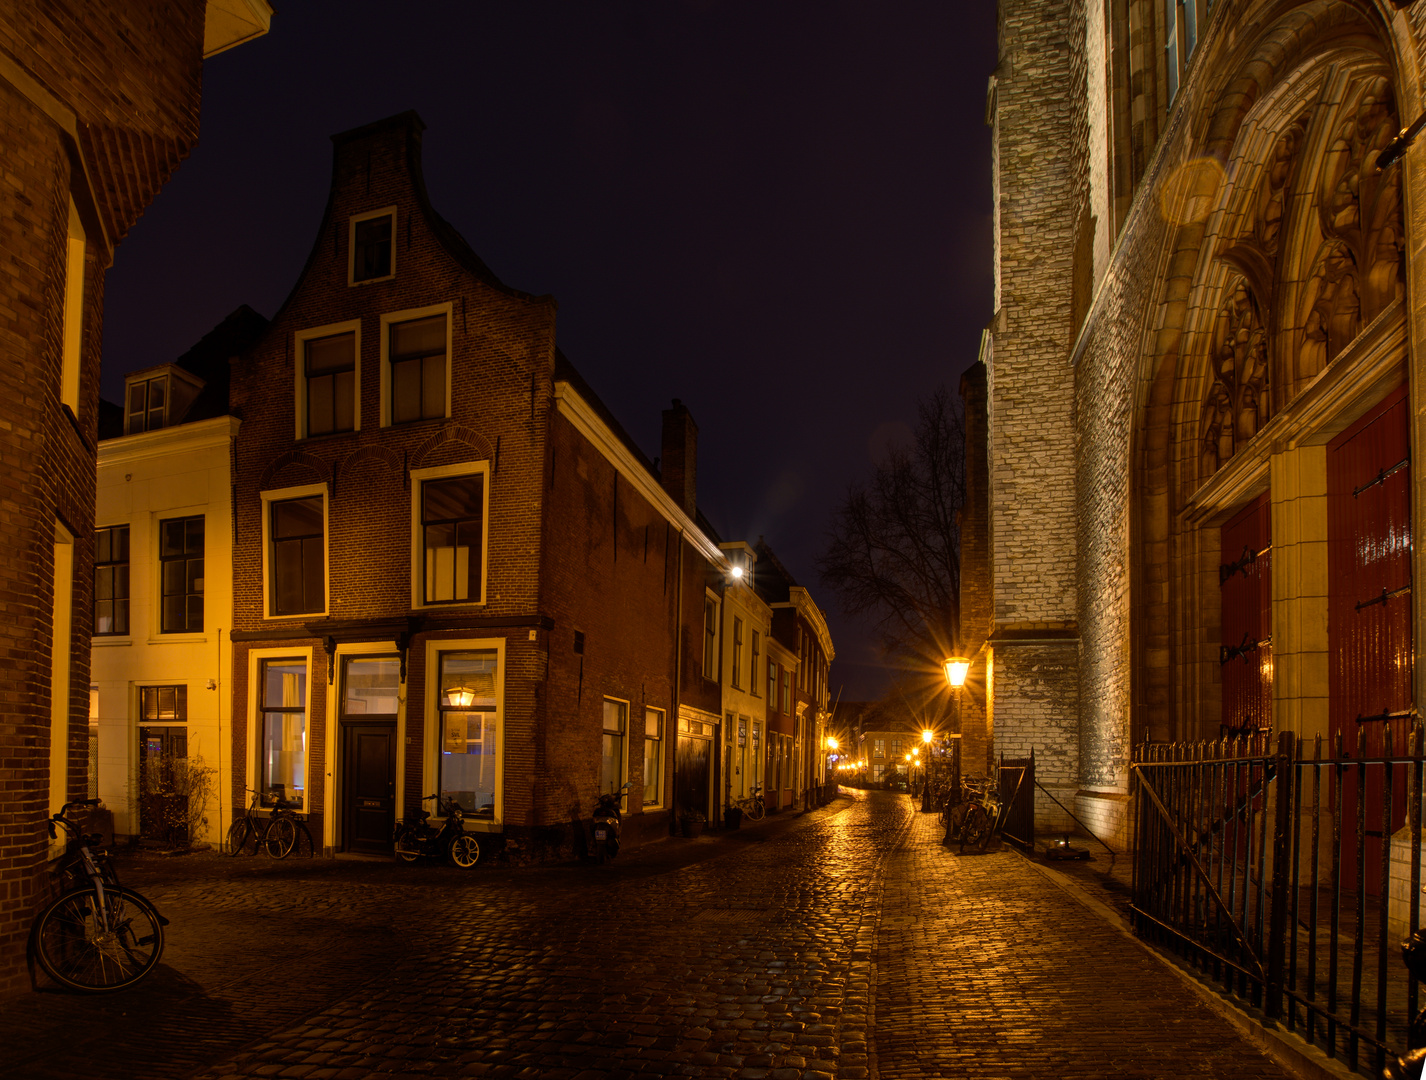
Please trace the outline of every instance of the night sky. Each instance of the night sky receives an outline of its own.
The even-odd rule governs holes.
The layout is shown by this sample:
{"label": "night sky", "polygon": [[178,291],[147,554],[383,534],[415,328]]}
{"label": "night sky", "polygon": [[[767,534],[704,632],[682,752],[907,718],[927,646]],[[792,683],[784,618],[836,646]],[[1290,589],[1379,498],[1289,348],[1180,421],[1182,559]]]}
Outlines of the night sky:
{"label": "night sky", "polygon": [[424,165],[431,202],[509,287],[557,297],[559,346],[651,458],[659,454],[660,412],[677,396],[700,426],[698,503],[724,540],[765,538],[827,613],[838,655],[830,690],[850,701],[878,696],[887,675],[867,629],[843,615],[812,569],[833,509],[889,442],[908,437],[917,399],[943,382],[955,390],[992,312],[990,141],[983,105],[996,50],[994,0],[824,0],[820,2],[689,0],[375,3],[278,0],[270,34],[205,63],[201,142],[118,250],[105,292],[104,397],[120,402],[125,372],[174,359],[243,302],[271,318],[292,288],[316,237],[330,180],[331,135],[412,108],[425,120]]}

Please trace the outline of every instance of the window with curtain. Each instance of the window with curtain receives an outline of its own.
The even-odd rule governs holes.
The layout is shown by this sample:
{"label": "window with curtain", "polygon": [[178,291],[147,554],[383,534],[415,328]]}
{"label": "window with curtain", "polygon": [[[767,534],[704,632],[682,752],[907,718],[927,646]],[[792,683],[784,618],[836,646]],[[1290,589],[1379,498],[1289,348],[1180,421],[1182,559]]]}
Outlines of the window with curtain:
{"label": "window with curtain", "polygon": [[296,803],[299,809],[305,809],[307,730],[306,720],[307,688],[306,660],[302,658],[283,658],[261,661],[259,691],[260,733],[258,783],[263,805],[272,806],[279,796]]}
{"label": "window with curtain", "polygon": [[664,760],[663,749],[665,713],[661,710],[647,707],[645,713],[644,767],[643,776],[643,802],[645,806],[658,805],[662,803]]}
{"label": "window with curtain", "polygon": [[438,774],[438,789],[443,796],[454,800],[466,813],[493,818],[497,776],[498,703],[497,698],[498,652],[494,650],[445,652],[439,655],[439,689],[437,703],[441,735]]}
{"label": "window with curtain", "polygon": [[603,794],[617,791],[625,781],[625,738],[627,729],[628,707],[627,702],[605,698],[603,704],[603,728],[601,742],[601,764],[599,793]]}
{"label": "window with curtain", "polygon": [[484,474],[473,475],[426,481],[421,484],[424,564],[424,603],[481,602],[482,592],[484,505]]}

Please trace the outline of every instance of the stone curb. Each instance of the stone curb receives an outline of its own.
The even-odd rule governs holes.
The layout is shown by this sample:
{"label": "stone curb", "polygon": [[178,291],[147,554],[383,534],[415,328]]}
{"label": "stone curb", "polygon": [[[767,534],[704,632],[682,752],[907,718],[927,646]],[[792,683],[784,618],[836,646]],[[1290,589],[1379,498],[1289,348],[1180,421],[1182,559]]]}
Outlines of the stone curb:
{"label": "stone curb", "polygon": [[1235,1029],[1249,1042],[1293,1074],[1306,1080],[1360,1080],[1365,1074],[1352,1071],[1340,1062],[1327,1058],[1298,1035],[1280,1028],[1266,1026],[1221,994],[1207,986],[1137,937],[1121,915],[1067,876],[1027,855],[1012,845],[1006,847],[1015,851],[1030,865],[1082,906],[1097,915],[1157,961]]}

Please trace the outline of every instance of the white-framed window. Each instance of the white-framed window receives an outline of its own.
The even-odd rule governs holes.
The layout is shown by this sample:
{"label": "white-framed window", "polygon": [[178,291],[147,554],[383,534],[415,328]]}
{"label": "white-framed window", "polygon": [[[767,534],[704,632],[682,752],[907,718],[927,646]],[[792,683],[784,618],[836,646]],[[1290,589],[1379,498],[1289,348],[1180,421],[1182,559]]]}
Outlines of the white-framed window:
{"label": "white-framed window", "polygon": [[129,524],[96,528],[96,538],[94,600],[94,636],[127,635],[130,631],[130,598],[129,593],[130,569]]}
{"label": "white-framed window", "polygon": [[451,302],[381,315],[381,390],[383,426],[448,417],[450,413],[451,389]]}
{"label": "white-framed window", "polygon": [[360,384],[361,324],[358,319],[299,331],[294,334],[296,423],[297,439],[360,430]]}
{"label": "white-framed window", "polygon": [[767,664],[767,697],[769,708],[774,710],[778,708],[778,675],[780,664],[769,657]]}
{"label": "white-framed window", "polygon": [[66,259],[60,400],[77,416],[79,408],[79,394],[85,273],[86,236],[76,205],[71,197],[69,201],[68,232]]}
{"label": "white-framed window", "polygon": [[436,690],[434,706],[437,717],[439,741],[436,759],[436,789],[444,797],[454,800],[467,814],[478,819],[495,820],[501,756],[501,650],[494,648],[454,649],[443,647],[436,654]]}
{"label": "white-framed window", "polygon": [[759,682],[758,669],[760,658],[760,632],[755,628],[751,633],[751,654],[749,672],[749,690],[756,697],[759,692]]}
{"label": "white-framed window", "polygon": [[599,794],[616,792],[625,782],[627,775],[627,739],[629,703],[623,700],[605,697],[603,701],[603,713]]}
{"label": "white-framed window", "polygon": [[308,703],[310,650],[264,652],[252,654],[255,693],[251,694],[255,711],[253,728],[256,742],[255,790],[260,792],[263,806],[271,806],[280,797],[296,803],[298,809],[307,809],[308,747]]}
{"label": "white-framed window", "polygon": [[323,483],[262,492],[265,618],[296,618],[326,613],[328,585],[326,550],[327,524],[327,488]]}
{"label": "white-framed window", "polygon": [[164,634],[198,634],[204,631],[205,556],[205,519],[202,515],[159,520],[158,524],[160,605],[160,632]]}
{"label": "white-framed window", "polygon": [[489,462],[479,461],[412,470],[412,606],[419,608],[460,604],[483,604],[487,571],[489,503]]}
{"label": "white-framed window", "polygon": [[664,739],[665,712],[660,709],[645,707],[644,763],[643,770],[643,807],[659,806],[663,803]]}
{"label": "white-framed window", "polygon": [[128,380],[126,386],[127,406],[125,435],[161,429],[166,426],[169,378],[166,373],[146,378]]}
{"label": "white-framed window", "polygon": [[711,597],[705,597],[704,614],[704,644],[702,674],[705,679],[717,679],[717,601]]}
{"label": "white-framed window", "polygon": [[751,772],[747,780],[749,795],[754,787],[764,785],[766,765],[764,757],[763,728],[763,721],[753,720],[751,724],[751,743],[749,756]]}
{"label": "white-framed window", "polygon": [[397,206],[389,206],[384,208],[351,216],[349,220],[349,286],[387,280],[395,276]]}
{"label": "white-framed window", "polygon": [[885,740],[880,738],[874,740],[874,756],[880,757],[885,756]]}
{"label": "white-framed window", "polygon": [[731,671],[731,684],[733,688],[741,689],[743,630],[743,622],[741,618],[735,615],[733,621],[733,637]]}

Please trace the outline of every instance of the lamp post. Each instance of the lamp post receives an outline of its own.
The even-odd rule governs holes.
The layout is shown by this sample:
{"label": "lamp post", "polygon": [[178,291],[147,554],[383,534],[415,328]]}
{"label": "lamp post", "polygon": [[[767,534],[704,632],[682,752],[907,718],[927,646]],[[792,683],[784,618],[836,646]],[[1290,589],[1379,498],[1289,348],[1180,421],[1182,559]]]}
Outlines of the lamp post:
{"label": "lamp post", "polygon": [[923,777],[922,812],[929,812],[933,809],[932,802],[931,785],[930,781],[935,772],[927,772],[928,765],[933,766],[934,762],[932,746],[935,737],[933,731],[925,728],[922,732],[922,739],[927,751],[928,762],[923,764]]}

